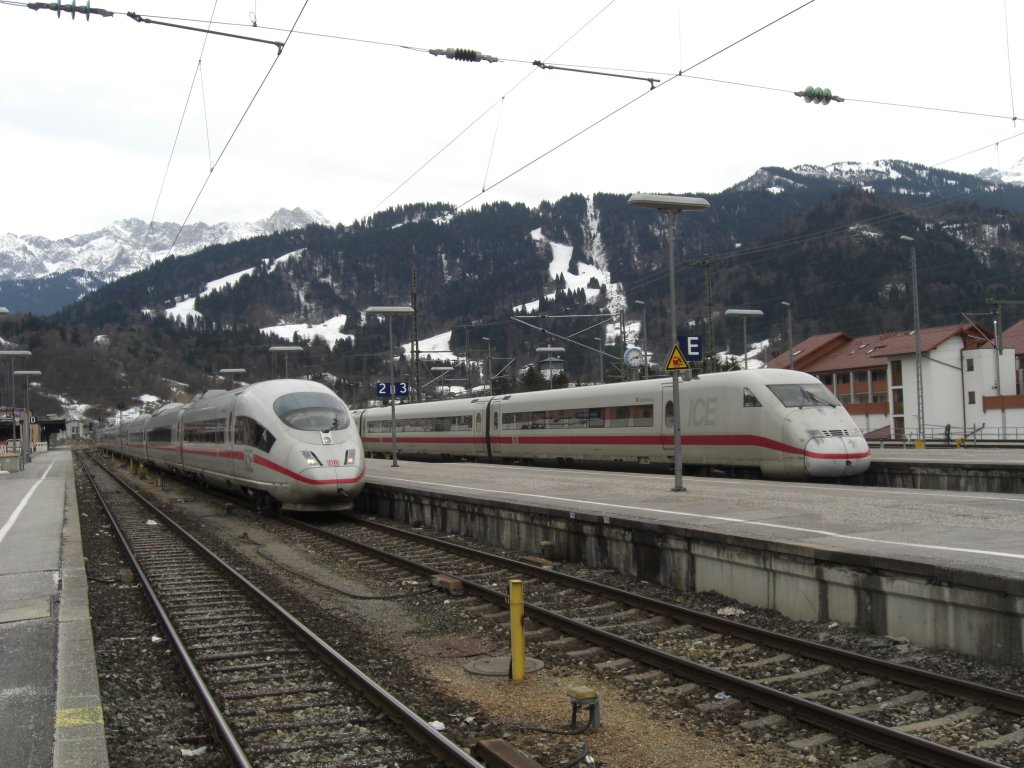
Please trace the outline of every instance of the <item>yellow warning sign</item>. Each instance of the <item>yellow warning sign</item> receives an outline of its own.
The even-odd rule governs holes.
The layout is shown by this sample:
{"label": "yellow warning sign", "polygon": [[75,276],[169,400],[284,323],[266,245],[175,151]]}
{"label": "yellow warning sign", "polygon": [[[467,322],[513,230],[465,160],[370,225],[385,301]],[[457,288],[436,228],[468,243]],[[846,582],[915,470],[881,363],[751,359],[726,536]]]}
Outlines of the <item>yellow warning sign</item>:
{"label": "yellow warning sign", "polygon": [[678,344],[675,343],[664,369],[668,372],[683,370],[688,370],[689,366],[687,361],[683,355]]}

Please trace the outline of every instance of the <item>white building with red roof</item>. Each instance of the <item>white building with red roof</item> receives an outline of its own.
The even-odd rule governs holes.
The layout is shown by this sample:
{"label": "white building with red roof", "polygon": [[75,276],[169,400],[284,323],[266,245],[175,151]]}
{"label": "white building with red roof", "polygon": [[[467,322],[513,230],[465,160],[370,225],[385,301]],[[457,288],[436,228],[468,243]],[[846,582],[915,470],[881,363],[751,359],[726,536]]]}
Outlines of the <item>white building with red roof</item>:
{"label": "white building with red roof", "polygon": [[[1002,350],[997,356],[995,337],[990,330],[971,324],[923,328],[920,332],[921,376],[920,400],[918,394],[916,338],[913,332],[893,332],[856,338],[840,332],[813,336],[794,345],[792,352],[793,367],[818,377],[838,396],[868,438],[905,440],[980,439],[1024,439],[1024,398],[1021,394],[1019,363],[1015,349],[1024,353],[1024,321],[1003,333]],[[789,367],[789,350],[769,362],[769,367]],[[923,406],[923,419],[919,419],[919,401]],[[918,425],[923,421],[923,436]]]}

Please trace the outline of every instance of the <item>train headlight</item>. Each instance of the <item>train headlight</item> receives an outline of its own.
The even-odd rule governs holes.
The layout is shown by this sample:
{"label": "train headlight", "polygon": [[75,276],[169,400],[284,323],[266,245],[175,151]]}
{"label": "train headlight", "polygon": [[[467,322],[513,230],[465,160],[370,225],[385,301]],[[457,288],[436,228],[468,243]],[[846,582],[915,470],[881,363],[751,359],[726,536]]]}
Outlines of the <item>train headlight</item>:
{"label": "train headlight", "polygon": [[306,450],[302,450],[301,453],[306,458],[306,463],[310,466],[322,466],[322,464],[318,457],[312,452]]}
{"label": "train headlight", "polygon": [[345,453],[344,460],[344,464],[347,466],[351,466],[355,464],[356,453],[354,449],[347,449]]}

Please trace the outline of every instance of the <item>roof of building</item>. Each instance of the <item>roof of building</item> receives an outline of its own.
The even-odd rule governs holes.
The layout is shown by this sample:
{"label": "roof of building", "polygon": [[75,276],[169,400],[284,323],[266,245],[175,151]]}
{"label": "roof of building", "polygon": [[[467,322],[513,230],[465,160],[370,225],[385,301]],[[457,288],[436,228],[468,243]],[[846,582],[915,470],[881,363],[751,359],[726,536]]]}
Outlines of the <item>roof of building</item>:
{"label": "roof of building", "polygon": [[1002,338],[1002,349],[1011,348],[1015,350],[1017,355],[1024,354],[1024,319],[1003,331]]}
{"label": "roof of building", "polygon": [[[810,337],[794,346],[793,353],[794,368],[810,373],[821,373],[840,370],[855,370],[885,367],[889,358],[904,356],[916,353],[915,333],[911,331],[899,331],[854,338],[842,333],[823,334]],[[956,335],[963,338],[965,348],[974,348],[987,343],[992,335],[988,330],[969,325],[949,325],[920,329],[920,343],[922,352],[929,352]],[[789,355],[788,351],[769,362],[768,367],[777,368],[789,367]],[[1019,330],[1024,341],[1024,326]]]}

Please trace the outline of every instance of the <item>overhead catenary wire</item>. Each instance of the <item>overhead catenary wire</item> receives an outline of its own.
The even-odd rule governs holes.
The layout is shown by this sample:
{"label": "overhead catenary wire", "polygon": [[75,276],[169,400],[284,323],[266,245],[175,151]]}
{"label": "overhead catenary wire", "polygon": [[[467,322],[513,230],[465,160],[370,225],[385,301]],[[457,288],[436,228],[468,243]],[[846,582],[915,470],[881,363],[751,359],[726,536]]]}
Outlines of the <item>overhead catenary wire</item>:
{"label": "overhead catenary wire", "polygon": [[[143,240],[142,250],[145,251],[155,220],[156,215],[162,196],[181,134],[193,90],[197,80],[201,75],[202,60],[208,38],[204,38],[197,63],[175,135],[154,206]],[[218,2],[214,2],[208,23],[212,24],[213,18]],[[207,123],[207,135],[208,157],[210,153],[209,131]],[[205,95],[204,97],[204,117],[205,115]]]}
{"label": "overhead catenary wire", "polygon": [[650,89],[628,101],[570,136],[528,162],[520,166],[496,182],[457,206],[455,210],[460,210],[474,201],[482,195],[515,176],[577,138],[581,136],[645,97],[664,87],[694,69],[769,28],[817,1],[807,0],[806,2],[734,41],[677,73],[664,82],[656,85],[652,81]]}
{"label": "overhead catenary wire", "polygon": [[168,254],[172,253],[173,249],[192,214],[217,166],[220,162],[270,76],[280,59],[280,55],[304,12],[310,0],[305,0],[297,15],[290,31],[282,43],[277,55],[271,63],[229,136],[213,164],[187,213],[178,229],[172,242],[168,248]]}
{"label": "overhead catenary wire", "polygon": [[[379,209],[392,197],[410,182],[489,113],[499,106],[503,106],[507,97],[522,85],[531,75],[535,74],[535,70],[530,70],[510,88],[495,102],[490,105],[422,164],[403,180],[372,208],[370,213]],[[611,0],[551,52],[549,58],[554,55],[577,36],[609,8],[614,4],[615,0]],[[489,156],[484,176],[481,193],[487,190],[487,178],[491,161]],[[491,149],[492,156],[500,124],[496,124],[494,138]]]}

